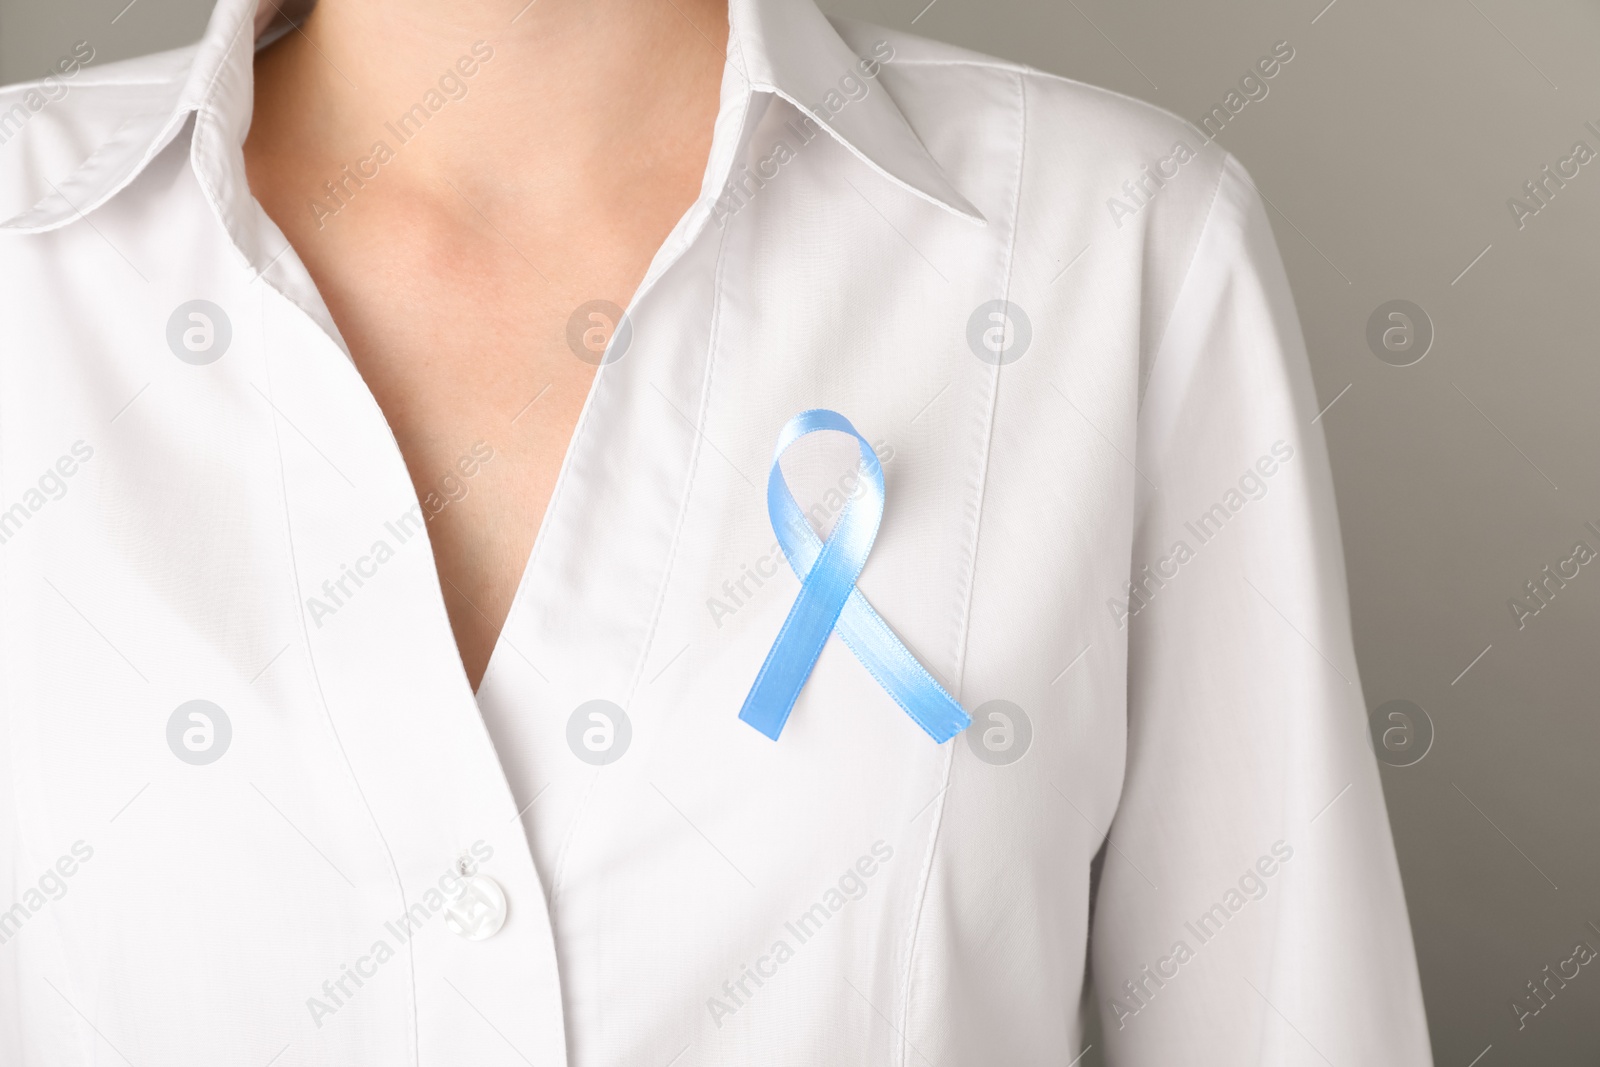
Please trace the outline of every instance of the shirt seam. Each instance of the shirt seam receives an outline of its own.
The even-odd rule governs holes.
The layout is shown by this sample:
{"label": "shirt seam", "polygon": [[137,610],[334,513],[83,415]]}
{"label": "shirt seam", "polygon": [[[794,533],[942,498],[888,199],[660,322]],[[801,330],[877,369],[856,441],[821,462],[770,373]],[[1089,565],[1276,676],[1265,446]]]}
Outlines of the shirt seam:
{"label": "shirt seam", "polygon": [[[352,764],[332,715],[323,686],[314,643],[310,637],[298,595],[301,587],[298,563],[295,559],[293,521],[289,505],[283,452],[276,410],[268,412],[277,460],[279,497],[283,507],[285,541],[283,546],[295,591],[294,614],[325,726],[332,737],[345,771],[361,802],[369,825],[387,859],[402,912],[408,907],[405,888],[393,852]],[[411,1063],[420,1066],[415,952],[411,942],[407,942],[406,950],[410,987],[407,1009],[410,1017]],[[272,386],[265,322],[268,297],[264,291],[257,299],[263,343],[261,358],[262,371],[270,394]]]}
{"label": "shirt seam", "polygon": [[[667,588],[682,536],[682,531],[699,464],[704,430],[697,424],[689,461],[689,480],[686,486],[656,601],[625,701],[631,704],[657,631]],[[599,776],[598,769],[591,777],[564,836],[552,873],[549,907],[553,927],[571,845],[583,820]],[[713,300],[701,410],[702,420],[708,403],[714,373],[716,342],[719,325],[726,250],[726,229],[718,245],[718,253],[713,275]]]}
{"label": "shirt seam", "polygon": [[[231,53],[246,23],[242,22],[230,41],[223,59],[212,72],[198,103],[193,108],[195,120],[190,147],[191,168],[207,202],[221,225],[229,245],[244,265],[287,301],[320,324],[318,316],[298,300],[266,279],[264,270],[258,270],[252,257],[241,245],[236,234],[239,219],[208,175],[208,167],[214,163],[221,169],[221,161],[213,161],[206,148],[210,129],[223,117],[215,105],[218,83],[229,65]],[[246,174],[244,184],[246,197],[253,203],[255,199]],[[246,127],[246,138],[254,120],[252,100],[250,122]],[[335,343],[343,346],[342,336]]]}
{"label": "shirt seam", "polygon": [[892,62],[895,68],[914,66],[960,66],[999,70],[1015,73],[1026,73],[1035,72],[1033,68],[995,58],[984,59],[936,58],[902,58],[897,54]]}
{"label": "shirt seam", "polygon": [[[956,741],[952,739],[944,760],[944,779],[936,801],[928,842],[912,912],[902,989],[899,1067],[909,1067],[912,984],[920,929],[943,825],[944,806],[950,790]],[[965,697],[966,656],[970,641],[972,605],[975,594],[978,553],[1002,367],[997,362],[989,376],[990,394],[985,419],[983,460],[979,468],[979,480],[970,528],[970,549],[965,579],[966,585],[959,623],[960,633],[955,671],[958,695]],[[1025,173],[1027,134],[1026,78],[1017,70],[1016,85],[1019,132],[1016,175],[1009,215],[1011,224],[1004,266],[1003,298],[1008,304],[1014,272],[1017,235],[1020,228],[1020,202]]]}
{"label": "shirt seam", "polygon": [[717,260],[713,275],[713,301],[701,400],[695,427],[695,442],[691,452],[689,474],[680,505],[671,543],[653,608],[649,626],[628,691],[630,703],[637,691],[658,631],[672,572],[682,545],[683,532],[700,467],[699,460],[703,452],[702,443],[706,438],[705,424],[710,408],[716,373],[718,342],[721,320],[723,280],[725,276],[727,230],[723,229],[719,238]]}
{"label": "shirt seam", "polygon": [[35,91],[47,86],[63,85],[70,89],[86,89],[152,87],[168,87],[178,84],[181,79],[177,77],[140,79],[83,81],[73,77],[67,76],[58,78],[57,82],[52,83],[47,79],[37,79],[0,86],[0,96],[13,94],[24,95],[29,91]]}
{"label": "shirt seam", "polygon": [[1167,312],[1160,339],[1153,348],[1148,371],[1144,374],[1135,415],[1141,414],[1148,392],[1148,384],[1154,377],[1171,328],[1173,315],[1185,294],[1193,274],[1200,250],[1216,216],[1216,206],[1220,196],[1221,186],[1233,157],[1224,151],[1215,186],[1207,207],[1205,218],[1191,250],[1182,281]]}
{"label": "shirt seam", "polygon": [[1024,64],[1011,63],[994,57],[952,58],[920,58],[896,56],[892,64],[895,69],[914,67],[967,67],[1010,72],[1026,80],[1043,80],[1080,89],[1092,94],[1111,98],[1135,105],[1139,108],[1192,130],[1194,125],[1184,117],[1141,98]]}
{"label": "shirt seam", "polygon": [[[663,573],[662,582],[625,701],[631,704],[657,631],[666,590],[677,553],[698,468],[704,432],[697,424],[689,460],[689,475]],[[582,822],[599,777],[597,769],[581,797],[561,844],[552,873],[548,908],[553,928],[571,845]],[[717,333],[720,323],[723,272],[725,264],[727,230],[723,229],[713,273],[712,305],[701,407],[701,420],[707,407],[713,376]],[[734,64],[730,55],[727,62],[745,82],[744,113],[740,120],[742,144],[752,91],[751,80],[742,64],[745,59],[738,34],[730,30],[730,52],[739,52],[741,64]],[[692,240],[680,254],[680,259],[692,246]]]}

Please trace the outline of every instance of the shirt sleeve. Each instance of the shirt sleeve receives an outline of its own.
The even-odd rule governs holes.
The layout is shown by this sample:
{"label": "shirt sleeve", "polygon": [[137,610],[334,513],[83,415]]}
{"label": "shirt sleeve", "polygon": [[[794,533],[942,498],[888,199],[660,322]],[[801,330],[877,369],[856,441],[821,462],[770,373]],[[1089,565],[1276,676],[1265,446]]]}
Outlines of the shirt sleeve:
{"label": "shirt sleeve", "polygon": [[1409,924],[1355,661],[1332,482],[1307,357],[1287,280],[1259,195],[1242,167],[1230,157],[1152,367],[1139,416],[1139,487],[1124,628],[1129,650],[1127,766],[1124,788],[1101,867],[1092,932],[1092,971],[1107,1063],[1118,1067],[1188,1063],[1302,1065],[1425,1065],[1432,1062]]}

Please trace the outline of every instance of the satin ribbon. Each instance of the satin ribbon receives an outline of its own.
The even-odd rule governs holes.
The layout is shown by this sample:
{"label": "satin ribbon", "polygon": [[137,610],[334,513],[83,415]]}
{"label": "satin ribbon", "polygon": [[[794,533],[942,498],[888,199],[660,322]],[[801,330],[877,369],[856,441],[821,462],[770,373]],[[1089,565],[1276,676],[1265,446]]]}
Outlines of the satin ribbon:
{"label": "satin ribbon", "polygon": [[[871,549],[882,518],[885,496],[882,468],[874,450],[843,415],[827,409],[812,409],[793,416],[780,432],[769,475],[767,494],[769,516],[780,545],[802,587],[745,700],[739,718],[776,741],[829,636],[836,632],[871,675],[922,729],[941,744],[971,724],[970,717],[919,662],[855,586]],[[826,429],[851,434],[859,443],[861,491],[846,503],[826,543],[817,537],[787,486],[778,459],[800,438]]]}

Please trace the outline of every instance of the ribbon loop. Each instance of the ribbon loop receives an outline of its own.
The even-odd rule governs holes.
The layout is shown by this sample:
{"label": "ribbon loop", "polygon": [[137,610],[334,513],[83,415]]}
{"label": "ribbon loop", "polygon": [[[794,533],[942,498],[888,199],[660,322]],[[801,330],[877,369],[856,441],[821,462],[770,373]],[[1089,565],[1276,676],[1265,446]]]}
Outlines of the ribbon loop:
{"label": "ribbon loop", "polygon": [[[874,450],[843,415],[827,409],[811,409],[792,416],[779,435],[769,475],[767,493],[769,516],[781,547],[802,587],[748,694],[739,718],[776,741],[830,634],[836,633],[873,677],[923,730],[941,744],[970,724],[970,717],[928,672],[855,587],[881,523],[885,494],[882,467]],[[779,463],[781,455],[800,438],[825,429],[846,433],[857,439],[861,458],[859,495],[852,493],[825,543],[814,532],[787,485]]]}

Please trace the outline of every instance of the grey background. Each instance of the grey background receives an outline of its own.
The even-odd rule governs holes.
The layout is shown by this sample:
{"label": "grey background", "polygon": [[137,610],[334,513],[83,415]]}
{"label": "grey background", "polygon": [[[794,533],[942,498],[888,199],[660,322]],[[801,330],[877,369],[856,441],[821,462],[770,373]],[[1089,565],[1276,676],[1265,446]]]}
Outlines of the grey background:
{"label": "grey background", "polygon": [[[918,32],[1140,97],[1197,122],[1276,41],[1289,40],[1297,56],[1225,129],[1218,141],[1244,161],[1269,202],[1312,355],[1330,443],[1349,569],[1357,649],[1370,708],[1393,699],[1413,700],[1432,716],[1436,741],[1421,763],[1382,770],[1411,911],[1437,1062],[1444,1067],[1593,1062],[1600,1047],[1600,968],[1587,967],[1520,1033],[1509,1002],[1531,979],[1570,955],[1590,919],[1600,925],[1600,852],[1589,837],[1599,805],[1600,722],[1593,697],[1600,677],[1600,560],[1586,567],[1520,632],[1506,602],[1581,539],[1600,549],[1584,522],[1600,520],[1593,409],[1600,383],[1595,337],[1600,160],[1587,165],[1520,231],[1506,202],[1581,139],[1600,150],[1585,121],[1600,123],[1600,7],[1575,0],[1291,0],[934,0],[823,0],[827,10]],[[0,82],[38,76],[82,38],[95,45],[97,63],[192,41],[204,27],[204,0],[0,0]],[[1412,300],[1431,316],[1436,339],[1422,362],[1400,369],[1376,359],[1364,340],[1369,314],[1390,299]]]}

